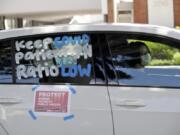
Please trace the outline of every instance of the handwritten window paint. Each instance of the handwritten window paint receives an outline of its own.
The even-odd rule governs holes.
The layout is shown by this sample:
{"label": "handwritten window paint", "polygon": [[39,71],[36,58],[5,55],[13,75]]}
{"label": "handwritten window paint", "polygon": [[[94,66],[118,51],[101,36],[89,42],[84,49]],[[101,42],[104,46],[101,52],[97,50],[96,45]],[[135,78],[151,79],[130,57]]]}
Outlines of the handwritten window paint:
{"label": "handwritten window paint", "polygon": [[[22,80],[27,80],[30,78],[36,78],[37,82],[44,79],[49,80],[50,77],[56,80],[55,82],[60,82],[64,78],[68,79],[73,78],[90,78],[92,74],[93,70],[92,61],[92,43],[93,43],[90,35],[86,34],[63,35],[59,36],[57,33],[57,36],[53,35],[53,36],[34,38],[29,38],[19,39],[15,41],[15,46],[16,52],[15,54],[16,72],[17,81],[22,82]],[[72,83],[67,80],[63,82]]]}

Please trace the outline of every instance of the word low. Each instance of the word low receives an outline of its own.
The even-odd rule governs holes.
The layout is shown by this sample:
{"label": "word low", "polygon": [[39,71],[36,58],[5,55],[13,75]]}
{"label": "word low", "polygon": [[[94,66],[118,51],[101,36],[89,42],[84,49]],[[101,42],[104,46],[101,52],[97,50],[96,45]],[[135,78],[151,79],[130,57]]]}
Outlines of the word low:
{"label": "word low", "polygon": [[81,65],[67,66],[62,66],[58,68],[57,66],[53,65],[49,67],[41,66],[40,64],[36,66],[38,67],[30,66],[19,65],[16,69],[17,71],[17,78],[19,79],[32,77],[36,78],[37,77],[42,78],[44,77],[43,74],[44,73],[46,77],[50,77],[48,76],[55,77],[59,76],[66,77],[71,77],[73,78],[77,76],[84,77],[89,77],[91,73],[91,64],[87,64],[87,66],[83,68]]}

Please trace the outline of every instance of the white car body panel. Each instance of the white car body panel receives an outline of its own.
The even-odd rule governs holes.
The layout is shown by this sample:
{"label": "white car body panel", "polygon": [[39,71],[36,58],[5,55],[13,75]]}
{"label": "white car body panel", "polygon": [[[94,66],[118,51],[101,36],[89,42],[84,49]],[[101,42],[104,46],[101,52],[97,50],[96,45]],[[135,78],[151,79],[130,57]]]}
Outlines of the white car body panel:
{"label": "white car body panel", "polygon": [[110,86],[109,88],[112,105],[114,119],[115,129],[115,134],[118,135],[131,135],[135,134],[140,135],[179,135],[180,133],[180,128],[178,128],[178,125],[180,125],[180,93],[179,89],[158,88],[130,87],[112,87]]}
{"label": "white car body panel", "polygon": [[[61,134],[72,135],[76,134],[81,135],[85,134],[88,135],[97,135],[101,134],[106,135],[112,135],[113,131],[111,113],[109,102],[109,99],[107,95],[107,87],[97,87],[75,86],[76,91],[76,95],[71,96],[71,104],[70,111],[74,114],[74,118],[70,120],[64,121],[63,117],[55,116],[37,116],[37,120],[33,120],[28,113],[28,111],[33,105],[34,94],[33,94],[31,85],[14,85],[4,86],[0,85],[0,98],[12,98],[21,99],[22,102],[15,104],[0,104],[0,123],[4,125],[4,128],[8,131],[8,135],[51,135],[49,134],[57,135]],[[1,135],[6,135],[5,132],[1,131]],[[54,86],[49,86],[53,89]]]}

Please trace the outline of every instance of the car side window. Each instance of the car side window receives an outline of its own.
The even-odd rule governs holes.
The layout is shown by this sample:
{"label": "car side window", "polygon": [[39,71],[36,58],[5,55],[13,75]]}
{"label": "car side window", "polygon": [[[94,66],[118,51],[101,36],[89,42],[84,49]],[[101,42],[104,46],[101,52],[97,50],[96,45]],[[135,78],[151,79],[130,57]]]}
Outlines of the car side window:
{"label": "car side window", "polygon": [[[96,71],[94,68],[95,63],[101,63],[100,57],[96,56],[93,56],[93,50],[97,50],[92,47],[97,47],[98,42],[98,38],[96,34],[78,33],[73,34],[67,33],[65,34],[57,34],[45,35],[26,37],[20,37],[14,41],[15,48],[16,76],[16,82],[19,83],[61,83],[84,84],[95,84],[95,75],[102,77],[101,71],[103,72],[99,65],[99,71]],[[96,54],[99,52],[95,52]]]}
{"label": "car side window", "polygon": [[13,79],[12,66],[12,50],[11,41],[7,40],[2,40],[4,41],[0,41],[0,83],[12,83]]}
{"label": "car side window", "polygon": [[164,87],[180,87],[180,45],[179,47],[180,41],[173,39],[169,39],[166,37],[162,37],[150,35],[129,33],[129,34],[120,33],[116,34],[111,33],[106,35],[107,40],[109,49],[111,53],[113,65],[118,77],[118,81],[119,85],[137,86],[141,86]]}

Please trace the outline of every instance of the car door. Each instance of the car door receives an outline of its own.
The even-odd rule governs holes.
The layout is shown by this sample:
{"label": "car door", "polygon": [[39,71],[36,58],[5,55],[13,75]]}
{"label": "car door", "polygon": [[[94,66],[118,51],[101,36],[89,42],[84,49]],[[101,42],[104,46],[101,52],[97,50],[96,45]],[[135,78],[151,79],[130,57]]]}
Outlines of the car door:
{"label": "car door", "polygon": [[114,74],[113,78],[111,74],[108,80],[109,80],[108,88],[110,95],[113,113],[113,117],[115,129],[115,135],[179,135],[180,133],[179,124],[180,126],[180,62],[179,64],[180,56],[180,48],[178,40],[166,37],[162,37],[157,35],[150,35],[143,33],[108,33],[106,36],[107,41],[106,48],[107,51],[104,59],[106,64],[104,65],[109,65],[113,68],[105,69]]}
{"label": "car door", "polygon": [[[105,83],[105,76],[102,65],[102,59],[99,52],[98,37],[96,34],[77,33],[73,34],[55,34],[49,35],[37,35],[24,37],[20,37],[12,39],[12,47],[14,53],[9,57],[14,59],[10,62],[13,66],[4,79],[4,74],[0,73],[1,80],[7,79],[5,83],[0,85],[0,134],[3,135],[51,135],[49,134],[57,135],[61,134],[72,135],[76,134],[81,135],[97,135],[101,134],[106,135],[113,135],[113,126],[110,105],[110,101]],[[42,53],[54,50],[59,50],[58,54],[62,53],[64,55],[59,55],[58,57],[54,57],[54,52],[50,52],[47,54]],[[0,49],[7,51],[6,46],[7,44]],[[75,48],[72,47],[77,47],[81,49],[81,52]],[[6,61],[3,62],[2,67],[6,65]],[[11,47],[8,52],[11,54]],[[84,38],[82,34],[86,34]],[[60,38],[64,38],[63,42]],[[4,52],[4,56],[7,52]],[[0,55],[2,57],[2,52]]]}

